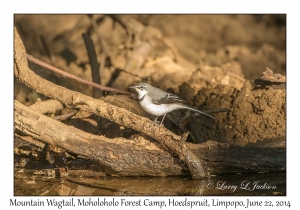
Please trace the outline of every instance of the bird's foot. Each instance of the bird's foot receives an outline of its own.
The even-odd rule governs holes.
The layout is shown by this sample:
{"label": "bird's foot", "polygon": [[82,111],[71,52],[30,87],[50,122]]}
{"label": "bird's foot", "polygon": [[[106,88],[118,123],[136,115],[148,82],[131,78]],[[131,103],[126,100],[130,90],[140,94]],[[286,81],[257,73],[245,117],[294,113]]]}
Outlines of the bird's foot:
{"label": "bird's foot", "polygon": [[162,121],[156,121],[154,120],[152,124],[159,127],[163,126],[164,125],[160,122]]}
{"label": "bird's foot", "polygon": [[162,121],[158,121],[156,120],[157,118],[153,121],[153,125],[158,128],[159,131],[160,129],[160,128],[164,126],[162,123]]}
{"label": "bird's foot", "polygon": [[152,124],[158,125],[160,122],[161,121],[158,121],[155,119]]}
{"label": "bird's foot", "polygon": [[159,128],[164,125],[163,124],[163,123],[165,116],[164,114],[162,121],[157,121],[158,115],[153,122],[153,124],[157,125]]}

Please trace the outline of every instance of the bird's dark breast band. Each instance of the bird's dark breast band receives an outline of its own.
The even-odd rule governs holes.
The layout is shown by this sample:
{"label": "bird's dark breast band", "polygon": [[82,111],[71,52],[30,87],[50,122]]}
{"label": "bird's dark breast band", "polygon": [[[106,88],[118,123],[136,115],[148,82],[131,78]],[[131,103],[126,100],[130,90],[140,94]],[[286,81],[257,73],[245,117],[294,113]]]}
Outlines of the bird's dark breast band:
{"label": "bird's dark breast band", "polygon": [[139,102],[143,100],[145,98],[145,94],[141,99],[138,99]]}

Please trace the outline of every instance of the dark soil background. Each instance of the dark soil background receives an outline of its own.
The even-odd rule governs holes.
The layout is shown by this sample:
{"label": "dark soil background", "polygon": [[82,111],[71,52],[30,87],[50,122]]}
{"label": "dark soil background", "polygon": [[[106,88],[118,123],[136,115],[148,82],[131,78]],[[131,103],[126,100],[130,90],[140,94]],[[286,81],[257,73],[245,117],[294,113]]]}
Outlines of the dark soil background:
{"label": "dark soil background", "polygon": [[[185,128],[191,131],[189,141],[197,143],[213,140],[238,145],[243,145],[254,142],[286,136],[286,90],[281,88],[255,88],[253,80],[259,78],[267,67],[282,75],[286,75],[286,15],[115,15],[15,15],[15,25],[22,39],[28,53],[46,62],[87,80],[92,80],[92,75],[86,50],[82,37],[82,33],[88,33],[94,41],[99,63],[103,57],[103,52],[107,54],[104,67],[101,71],[101,83],[106,84],[111,80],[113,72],[117,69],[124,69],[110,86],[126,90],[129,85],[135,84],[142,80],[146,81],[160,88],[176,94],[185,99],[189,105],[204,111],[225,108],[230,111],[211,114],[217,118],[215,122],[203,116],[191,116],[184,122],[185,111],[176,111],[170,114],[173,119]],[[119,127],[94,116],[92,120],[85,120],[84,124],[73,121],[66,122],[84,130],[111,137],[118,135],[127,137],[131,134],[128,130],[120,131]],[[29,66],[38,74],[55,83],[76,91],[92,96],[92,88],[48,71],[36,65]],[[46,99],[16,81],[15,86],[15,99],[26,105],[32,104],[39,98]],[[174,132],[180,134],[180,130],[167,120],[164,125]],[[118,105],[123,107],[133,100],[124,97]],[[118,21],[126,23],[127,31]]]}

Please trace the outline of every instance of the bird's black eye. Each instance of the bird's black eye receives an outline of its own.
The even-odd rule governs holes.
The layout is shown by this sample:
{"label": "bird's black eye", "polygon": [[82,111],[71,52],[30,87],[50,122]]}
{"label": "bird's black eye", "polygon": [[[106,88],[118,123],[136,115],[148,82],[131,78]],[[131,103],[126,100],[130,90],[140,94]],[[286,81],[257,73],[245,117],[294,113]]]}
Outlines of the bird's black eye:
{"label": "bird's black eye", "polygon": [[144,86],[142,85],[138,88],[141,90],[145,89],[144,88]]}

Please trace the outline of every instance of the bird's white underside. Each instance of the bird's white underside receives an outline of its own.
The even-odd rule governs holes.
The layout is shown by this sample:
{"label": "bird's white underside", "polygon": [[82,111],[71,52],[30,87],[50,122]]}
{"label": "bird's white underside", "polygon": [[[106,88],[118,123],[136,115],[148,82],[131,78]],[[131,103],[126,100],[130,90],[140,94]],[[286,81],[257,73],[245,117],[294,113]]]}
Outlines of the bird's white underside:
{"label": "bird's white underside", "polygon": [[180,109],[185,107],[181,104],[161,104],[159,105],[152,103],[152,100],[147,94],[141,102],[140,100],[140,104],[143,109],[147,112],[155,116],[161,116],[174,110]]}

